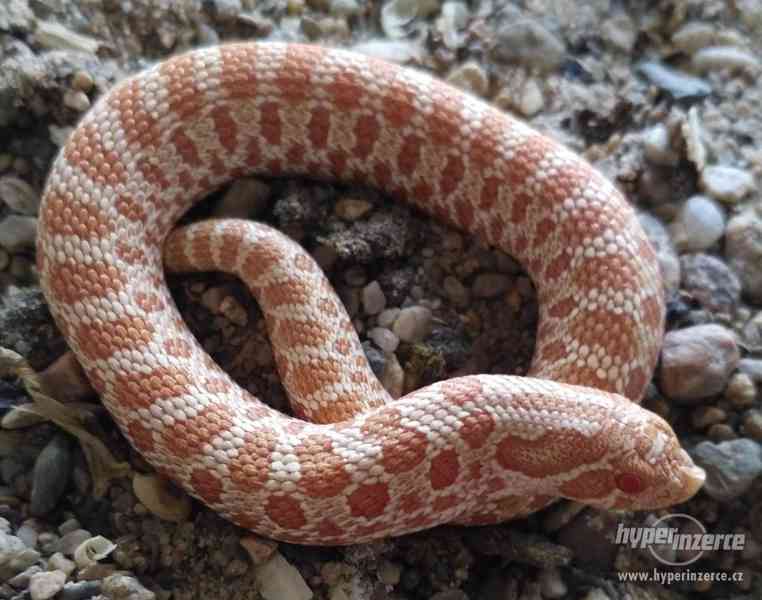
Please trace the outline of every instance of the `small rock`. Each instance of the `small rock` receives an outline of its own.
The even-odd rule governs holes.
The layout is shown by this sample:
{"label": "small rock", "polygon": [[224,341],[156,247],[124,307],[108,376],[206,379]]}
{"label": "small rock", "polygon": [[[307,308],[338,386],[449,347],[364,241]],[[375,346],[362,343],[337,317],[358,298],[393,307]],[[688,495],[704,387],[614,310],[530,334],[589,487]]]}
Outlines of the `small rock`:
{"label": "small rock", "polygon": [[478,298],[494,298],[506,292],[509,288],[511,284],[511,278],[503,274],[497,273],[483,273],[476,276],[471,289],[473,295]]}
{"label": "small rock", "polygon": [[35,244],[37,232],[37,217],[23,216],[11,214],[5,217],[0,223],[0,246],[12,252],[15,252],[25,248],[32,248]]}
{"label": "small rock", "polygon": [[747,373],[739,372],[732,376],[725,390],[725,397],[735,408],[745,408],[751,406],[754,402],[756,397],[757,391],[755,383]]}
{"label": "small rock", "polygon": [[649,161],[657,165],[674,166],[678,164],[680,158],[678,154],[672,146],[668,129],[664,124],[660,123],[643,132],[643,148],[645,156]]}
{"label": "small rock", "polygon": [[671,37],[672,43],[679,49],[690,55],[702,48],[710,45],[716,40],[716,31],[714,26],[708,23],[698,21],[686,23],[674,32]]}
{"label": "small rock", "polygon": [[38,44],[44,48],[52,50],[71,50],[80,51],[90,55],[95,55],[101,43],[97,39],[77,33],[57,21],[45,21],[37,19],[34,33],[34,37]]}
{"label": "small rock", "polygon": [[366,314],[371,315],[375,315],[383,311],[386,305],[386,298],[378,281],[374,280],[364,287],[362,291],[362,303]]}
{"label": "small rock", "polygon": [[470,297],[470,292],[455,276],[447,276],[443,281],[443,289],[448,298],[457,306],[464,307],[469,303]]}
{"label": "small rock", "polygon": [[677,70],[657,62],[648,61],[638,64],[638,70],[653,84],[676,100],[704,98],[711,93],[711,86],[704,80]]}
{"label": "small rock", "polygon": [[60,538],[55,545],[57,551],[61,552],[66,556],[73,557],[76,550],[83,542],[92,537],[92,535],[89,531],[82,529],[78,529],[68,533]]}
{"label": "small rock", "polygon": [[25,181],[17,177],[11,175],[0,177],[0,199],[13,211],[22,215],[32,216],[36,216],[39,208],[40,200],[40,194],[36,191]]}
{"label": "small rock", "polygon": [[601,33],[606,43],[615,48],[626,53],[631,52],[636,40],[637,31],[631,18],[624,12],[605,21],[601,27]]}
{"label": "small rock", "polygon": [[64,572],[57,570],[36,573],[30,578],[29,589],[30,596],[32,600],[48,600],[57,594],[63,587],[66,581],[67,576]]}
{"label": "small rock", "polygon": [[669,332],[665,336],[661,357],[660,383],[661,391],[670,399],[687,403],[692,403],[719,393],[725,388],[729,377],[738,364],[740,357],[739,350],[732,332],[722,326],[714,324],[706,324]]}
{"label": "small rock", "polygon": [[368,336],[380,349],[386,353],[391,353],[395,352],[399,344],[400,340],[392,331],[386,328],[377,327],[372,329],[368,332]]}
{"label": "small rock", "polygon": [[519,63],[545,71],[551,71],[558,68],[563,62],[566,52],[564,45],[559,38],[535,21],[527,19],[509,22],[497,31],[494,45],[491,51],[494,59],[500,62]]}
{"label": "small rock", "polygon": [[730,219],[727,225],[725,233],[725,253],[731,266],[740,277],[744,294],[757,304],[762,304],[762,270],[760,266],[762,262],[762,217],[753,210],[747,210]]}
{"label": "small rock", "polygon": [[762,441],[762,411],[755,409],[745,412],[743,419],[743,429],[744,433],[757,442]]}
{"label": "small rock", "polygon": [[164,520],[175,522],[184,522],[189,518],[192,508],[191,500],[186,494],[177,488],[169,481],[157,475],[136,473],[133,477],[133,491],[142,504],[153,514]]}
{"label": "small rock", "polygon": [[21,539],[6,532],[0,532],[0,581],[5,581],[22,572],[37,562],[40,558],[40,554],[36,551],[26,546]]}
{"label": "small rock", "polygon": [[366,341],[362,345],[368,363],[375,376],[380,380],[386,367],[386,357],[384,353],[374,346],[370,342]]}
{"label": "small rock", "polygon": [[722,237],[725,229],[726,220],[724,211],[721,206],[706,196],[698,195],[690,198],[684,203],[670,227],[672,238],[677,248],[684,251],[701,251],[710,248]]}
{"label": "small rock", "polygon": [[714,406],[702,406],[695,410],[691,417],[691,421],[694,428],[700,430],[716,424],[724,422],[727,418],[727,413],[721,408]]}
{"label": "small rock", "polygon": [[82,569],[93,565],[107,556],[117,548],[115,544],[103,536],[94,536],[78,546],[74,553],[74,559],[76,566]]}
{"label": "small rock", "polygon": [[739,278],[723,261],[711,255],[705,254],[691,254],[681,257],[682,288],[690,294],[706,309],[717,313],[730,314],[735,310],[740,299],[741,285]]}
{"label": "small rock", "polygon": [[102,594],[111,600],[155,600],[155,594],[146,588],[135,578],[130,576],[118,574],[114,574],[105,578],[102,583]]}
{"label": "small rock", "polygon": [[355,221],[367,215],[373,207],[371,203],[364,199],[348,198],[341,198],[336,204],[334,210],[335,214],[340,218],[347,221]]}
{"label": "small rock", "polygon": [[64,434],[57,434],[44,448],[35,462],[33,473],[33,481],[30,499],[30,513],[35,516],[44,516],[54,508],[67,487],[71,474],[73,463],[71,442],[68,436]]}
{"label": "small rock", "polygon": [[63,100],[63,104],[69,108],[81,113],[87,111],[90,107],[90,99],[83,91],[77,90],[68,90],[64,93]]}
{"label": "small rock", "polygon": [[706,167],[701,174],[700,183],[705,192],[716,199],[726,202],[734,203],[744,198],[755,186],[753,175],[748,171],[729,166],[715,165]]}
{"label": "small rock", "polygon": [[489,80],[485,71],[479,64],[474,61],[469,61],[459,66],[448,76],[447,81],[453,85],[481,97],[485,96],[489,87]]}
{"label": "small rock", "polygon": [[271,195],[271,187],[265,181],[252,177],[246,177],[235,180],[218,204],[214,207],[213,216],[231,218],[253,218],[261,215],[269,204]]}
{"label": "small rock", "polygon": [[286,561],[280,553],[276,553],[272,558],[265,563],[256,567],[256,576],[259,592],[265,600],[310,600],[314,595],[297,569]]}
{"label": "small rock", "polygon": [[59,594],[57,600],[87,600],[100,594],[101,590],[101,581],[79,581],[77,582],[67,582]]}
{"label": "small rock", "polygon": [[739,70],[755,70],[759,65],[759,61],[754,55],[739,48],[731,46],[714,46],[700,49],[693,55],[692,60],[693,67],[700,72],[714,71],[722,69]]}
{"label": "small rock", "polygon": [[397,308],[390,308],[384,310],[378,315],[377,320],[378,325],[381,327],[391,328],[399,316],[401,309]]}
{"label": "small rock", "polygon": [[14,589],[23,589],[28,588],[30,579],[31,579],[32,575],[42,572],[42,568],[38,565],[32,565],[20,573],[9,579],[7,581]]}
{"label": "small rock", "polygon": [[68,577],[73,573],[77,565],[74,561],[67,559],[61,552],[57,552],[48,558],[48,568],[52,568],[62,572]]}
{"label": "small rock", "polygon": [[431,310],[423,306],[410,306],[402,309],[393,327],[393,331],[399,339],[405,342],[412,343],[422,341],[430,333],[432,325],[432,315]]}
{"label": "small rock", "polygon": [[742,373],[747,375],[754,383],[762,383],[762,359],[744,358],[738,362],[738,370]]}
{"label": "small rock", "polygon": [[391,354],[387,356],[386,367],[381,378],[381,382],[384,388],[392,398],[396,399],[402,396],[404,392],[405,374],[395,354]]}
{"label": "small rock", "polygon": [[697,465],[701,467],[706,471],[707,477],[703,489],[710,497],[722,502],[728,502],[741,496],[750,488],[755,478],[762,473],[762,446],[749,439],[743,438],[714,444],[708,441],[702,442],[693,448],[690,453]]}

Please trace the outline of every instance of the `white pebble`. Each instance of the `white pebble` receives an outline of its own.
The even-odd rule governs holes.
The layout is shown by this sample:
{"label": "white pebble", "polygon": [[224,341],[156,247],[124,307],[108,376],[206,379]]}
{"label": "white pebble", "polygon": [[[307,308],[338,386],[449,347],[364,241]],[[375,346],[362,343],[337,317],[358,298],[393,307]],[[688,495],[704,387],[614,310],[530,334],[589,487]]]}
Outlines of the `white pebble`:
{"label": "white pebble", "polygon": [[53,597],[63,588],[67,578],[64,572],[57,570],[35,573],[31,576],[29,584],[29,593],[32,600],[47,600]]}
{"label": "white pebble", "polygon": [[386,298],[378,282],[374,280],[365,286],[362,291],[362,303],[366,314],[371,315],[377,314],[384,310],[386,303]]}
{"label": "white pebble", "polygon": [[431,310],[422,306],[411,306],[401,310],[399,315],[393,326],[394,333],[403,341],[413,343],[423,340],[429,333],[431,328],[432,316]]}
{"label": "white pebble", "polygon": [[700,71],[716,70],[725,68],[732,69],[753,69],[759,66],[759,62],[755,56],[750,53],[738,48],[731,46],[715,46],[703,48],[695,53],[692,60],[694,68]]}
{"label": "white pebble", "polygon": [[699,251],[708,249],[722,237],[725,229],[726,219],[724,211],[718,203],[706,196],[698,195],[690,198],[683,204],[676,218],[672,223],[670,227],[671,236],[676,247],[685,251]]}
{"label": "white pebble", "polygon": [[375,327],[368,332],[368,337],[382,350],[386,353],[393,353],[398,347],[400,340],[394,332],[384,327]]}
{"label": "white pebble", "polygon": [[703,188],[708,194],[717,199],[726,202],[736,202],[740,200],[750,192],[754,187],[754,178],[750,172],[730,166],[715,165],[706,167],[703,171],[701,177],[701,184]]}

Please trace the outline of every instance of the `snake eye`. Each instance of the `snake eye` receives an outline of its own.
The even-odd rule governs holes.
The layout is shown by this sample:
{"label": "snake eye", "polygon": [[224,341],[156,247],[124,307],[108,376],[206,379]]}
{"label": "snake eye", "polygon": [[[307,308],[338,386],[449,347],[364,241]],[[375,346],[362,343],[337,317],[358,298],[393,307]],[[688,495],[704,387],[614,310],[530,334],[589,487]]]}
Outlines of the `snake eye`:
{"label": "snake eye", "polygon": [[645,489],[644,483],[640,476],[630,472],[626,472],[620,474],[615,477],[615,482],[618,489],[627,494],[635,494],[639,493]]}

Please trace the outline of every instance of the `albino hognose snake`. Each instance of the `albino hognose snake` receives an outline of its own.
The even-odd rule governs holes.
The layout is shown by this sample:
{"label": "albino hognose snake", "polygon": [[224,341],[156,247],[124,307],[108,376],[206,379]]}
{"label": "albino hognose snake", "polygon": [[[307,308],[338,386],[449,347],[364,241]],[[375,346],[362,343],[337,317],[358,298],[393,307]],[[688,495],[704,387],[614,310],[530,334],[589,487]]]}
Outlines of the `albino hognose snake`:
{"label": "albino hognose snake", "polygon": [[[105,404],[129,440],[156,469],[235,523],[276,539],[313,544],[350,544],[452,522],[463,524],[493,523],[534,512],[559,496],[610,509],[648,509],[668,506],[692,497],[704,479],[663,419],[637,406],[656,363],[665,317],[657,260],[632,210],[610,183],[577,155],[483,102],[420,73],[347,52],[291,44],[249,43],[208,48],[172,58],[115,86],[82,120],[56,159],[42,200],[37,260],[43,287],[59,326]],[[513,255],[524,265],[537,287],[541,318],[530,378],[476,374],[433,384],[392,403],[370,371],[352,325],[316,264],[294,243],[265,226],[234,220],[202,223],[166,237],[180,216],[195,202],[225,182],[244,174],[308,176],[373,185]],[[283,415],[242,390],[207,356],[182,321],[164,282],[162,255],[174,269],[225,269],[246,278],[263,308],[279,372],[299,419]]]}

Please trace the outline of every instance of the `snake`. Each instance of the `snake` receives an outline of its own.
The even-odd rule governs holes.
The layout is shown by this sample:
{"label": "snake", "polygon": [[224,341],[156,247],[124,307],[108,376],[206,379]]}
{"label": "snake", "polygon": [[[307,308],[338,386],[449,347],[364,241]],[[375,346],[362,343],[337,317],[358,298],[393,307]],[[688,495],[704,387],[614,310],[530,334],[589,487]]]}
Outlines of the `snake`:
{"label": "snake", "polygon": [[[562,498],[607,511],[657,510],[688,500],[705,480],[666,420],[639,405],[657,363],[665,325],[665,303],[658,261],[633,208],[610,181],[576,153],[488,103],[423,72],[345,50],[278,42],[237,42],[188,51],[168,58],[114,85],[94,103],[68,137],[51,167],[41,201],[36,254],[41,286],[60,331],[124,436],[156,471],[233,523],[275,540],[312,545],[345,545],[402,535],[443,524],[472,526],[498,523],[527,516]],[[176,228],[178,221],[200,198],[243,176],[299,177],[374,187],[518,260],[536,286],[539,316],[535,349],[528,375],[471,374],[440,381],[393,400],[372,373],[355,329],[322,270],[300,245],[265,224],[235,219],[209,220]],[[277,369],[294,414],[279,412],[233,381],[204,350],[183,321],[167,286],[165,270],[220,270],[240,275],[261,305]]]}

